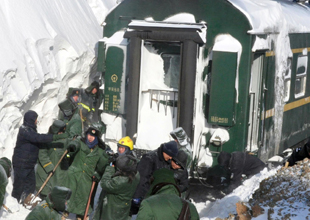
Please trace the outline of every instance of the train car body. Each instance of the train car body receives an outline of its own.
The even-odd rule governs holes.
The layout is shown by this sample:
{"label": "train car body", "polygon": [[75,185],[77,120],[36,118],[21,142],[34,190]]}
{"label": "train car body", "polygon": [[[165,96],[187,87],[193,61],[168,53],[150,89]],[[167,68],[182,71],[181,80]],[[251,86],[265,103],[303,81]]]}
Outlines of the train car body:
{"label": "train car body", "polygon": [[284,0],[275,1],[261,0],[256,1],[240,0],[125,0],[112,10],[105,19],[103,39],[98,43],[98,70],[103,75],[105,98],[102,119],[107,126],[106,141],[114,143],[124,135],[136,136],[135,148],[154,150],[162,143],[170,140],[169,133],[177,127],[182,127],[190,138],[195,166],[208,168],[216,165],[218,152],[248,151],[255,153],[264,161],[287,148],[295,146],[310,137],[310,119],[308,115],[310,111],[310,95],[309,58],[310,42],[309,7],[304,4],[299,4]]}

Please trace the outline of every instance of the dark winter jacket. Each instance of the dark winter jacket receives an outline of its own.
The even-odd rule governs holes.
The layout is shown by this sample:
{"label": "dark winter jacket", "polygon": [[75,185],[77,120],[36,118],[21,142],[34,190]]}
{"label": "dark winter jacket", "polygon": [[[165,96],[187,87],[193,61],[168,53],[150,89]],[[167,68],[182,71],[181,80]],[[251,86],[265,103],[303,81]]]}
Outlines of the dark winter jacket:
{"label": "dark winter jacket", "polygon": [[35,121],[38,116],[34,111],[28,111],[24,117],[24,121],[23,125],[19,129],[19,133],[18,133],[16,145],[14,149],[13,158],[13,167],[16,168],[16,167],[26,169],[33,169],[37,161],[39,150],[42,146],[43,143],[47,143],[53,141],[53,134],[38,134],[36,128]]}
{"label": "dark winter jacket", "polygon": [[94,220],[126,220],[132,219],[129,217],[129,213],[131,204],[131,200],[134,193],[139,182],[140,178],[139,172],[137,173],[134,179],[131,183],[128,182],[129,178],[126,176],[115,176],[115,168],[111,166],[107,167],[103,176],[102,175],[101,184],[103,196],[102,201],[98,201],[101,205],[97,207],[96,212]]}
{"label": "dark winter jacket", "polygon": [[150,180],[153,173],[156,170],[163,168],[171,169],[170,166],[171,166],[170,161],[165,161],[164,156],[163,158],[162,146],[155,150],[150,152],[143,155],[138,165],[137,169],[140,174],[140,181],[138,185],[135,193],[133,197],[134,198],[144,198],[144,197],[148,191],[150,186]]}
{"label": "dark winter jacket", "polygon": [[[179,192],[174,185],[166,185],[161,188],[156,194],[149,197],[143,200],[140,207],[136,220],[158,220],[177,220],[179,217],[183,206],[182,199],[178,196]],[[189,205],[191,220],[195,220],[200,219],[196,208],[193,204],[188,201],[184,201]]]}
{"label": "dark winter jacket", "polygon": [[177,169],[179,170],[174,170],[174,178],[176,179],[176,183],[179,188],[180,192],[182,193],[186,191],[189,187],[188,171],[185,169]]}
{"label": "dark winter jacket", "polygon": [[293,151],[291,155],[288,159],[287,162],[289,162],[289,166],[291,166],[295,165],[297,161],[300,161],[306,158],[309,158],[310,160],[310,156],[308,151],[308,147],[310,144],[310,143],[305,144],[303,147],[301,147],[297,148]]}
{"label": "dark winter jacket", "polygon": [[219,165],[223,166],[229,169],[232,175],[231,181],[229,186],[227,190],[227,193],[229,193],[242,184],[242,174],[246,175],[248,178],[258,173],[266,167],[266,164],[264,163],[258,158],[245,152],[232,152],[234,153],[221,152],[218,157],[218,161]]}
{"label": "dark winter jacket", "polygon": [[[103,149],[97,145],[92,149],[87,146],[84,139],[80,140],[77,140],[70,142],[69,145],[75,145],[77,149],[77,152],[74,158],[73,162],[68,170],[67,176],[64,182],[64,186],[72,190],[72,195],[68,203],[68,212],[80,215],[84,215],[85,210],[91,188],[92,184],[92,176],[95,174],[101,177],[105,169],[108,164],[108,156],[104,149]],[[90,205],[89,212],[90,213],[92,212],[92,208]],[[96,190],[94,188],[94,193]]]}
{"label": "dark winter jacket", "polygon": [[172,159],[174,161],[178,163],[181,168],[179,169],[173,170],[174,172],[174,177],[181,193],[185,192],[189,187],[189,183],[187,166],[186,165],[188,161],[188,156],[187,152],[184,151],[184,149],[180,149],[182,150],[179,150],[178,155]]}

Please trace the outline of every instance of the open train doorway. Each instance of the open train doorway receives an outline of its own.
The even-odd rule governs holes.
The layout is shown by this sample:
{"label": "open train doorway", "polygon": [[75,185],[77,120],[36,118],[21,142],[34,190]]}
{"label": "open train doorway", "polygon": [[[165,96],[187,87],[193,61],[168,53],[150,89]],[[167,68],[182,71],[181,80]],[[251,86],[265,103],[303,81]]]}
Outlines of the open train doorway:
{"label": "open train doorway", "polygon": [[[176,128],[178,115],[178,96],[180,73],[180,43],[168,43],[144,41],[141,47],[141,59],[139,103],[138,112],[138,122],[137,131],[138,135],[136,143],[137,146],[142,146],[147,149],[153,149],[169,139],[169,132]],[[149,137],[152,136],[152,140],[145,139],[144,137]]]}
{"label": "open train doorway", "polygon": [[[190,138],[193,140],[194,128],[194,112],[196,73],[199,48],[206,42],[206,23],[181,23],[165,22],[133,20],[129,25],[124,35],[128,40],[127,66],[128,82],[128,91],[126,101],[127,105],[126,124],[126,134],[130,136],[136,136],[136,147],[144,149],[156,149],[160,144],[170,140],[169,134],[175,127],[182,127]],[[148,139],[152,136],[152,140]]]}

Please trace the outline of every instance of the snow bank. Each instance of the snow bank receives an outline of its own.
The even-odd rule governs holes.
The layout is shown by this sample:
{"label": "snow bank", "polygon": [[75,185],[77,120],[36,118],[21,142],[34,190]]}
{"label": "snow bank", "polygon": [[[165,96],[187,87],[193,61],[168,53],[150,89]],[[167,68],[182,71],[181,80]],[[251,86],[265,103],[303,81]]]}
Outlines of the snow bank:
{"label": "snow bank", "polygon": [[266,167],[265,169],[251,178],[246,180],[243,184],[237,188],[231,193],[223,198],[214,202],[207,201],[206,203],[199,203],[195,204],[197,209],[201,210],[199,214],[202,220],[215,220],[217,217],[224,218],[228,217],[230,213],[236,213],[236,203],[240,201],[243,202],[248,202],[252,198],[252,194],[259,188],[260,182],[269,177],[274,175],[276,173],[276,169],[268,171]]}
{"label": "snow bank", "polygon": [[46,132],[52,121],[57,117],[58,108],[57,103],[64,99],[68,87],[88,86],[91,67],[94,65],[95,49],[97,41],[102,35],[102,29],[100,25],[103,21],[107,11],[115,5],[115,0],[103,1],[99,0],[81,1],[64,1],[60,0],[50,1],[46,0],[38,1],[33,0],[25,1],[12,0],[3,2],[0,7],[0,24],[3,34],[0,35],[1,45],[0,57],[1,61],[0,66],[0,119],[1,123],[0,130],[0,154],[11,158],[16,139],[17,130],[21,123],[24,112],[30,109],[36,110],[42,118],[38,128],[39,132]]}
{"label": "snow bank", "polygon": [[[11,159],[15,145],[18,128],[22,124],[23,114],[30,109],[35,110],[39,115],[38,132],[46,133],[53,120],[57,118],[58,110],[57,104],[64,99],[69,87],[86,87],[96,73],[91,71],[94,64],[97,42],[102,36],[102,23],[109,10],[116,5],[116,0],[78,0],[74,1],[54,0],[32,0],[24,1],[14,0],[8,1],[1,1],[0,10],[0,25],[2,32],[0,36],[1,45],[0,58],[0,157],[6,156]],[[24,219],[30,211],[18,206],[10,195],[12,188],[12,181],[10,177],[5,200],[5,204],[15,213],[9,214],[1,208],[0,213],[1,219]]]}

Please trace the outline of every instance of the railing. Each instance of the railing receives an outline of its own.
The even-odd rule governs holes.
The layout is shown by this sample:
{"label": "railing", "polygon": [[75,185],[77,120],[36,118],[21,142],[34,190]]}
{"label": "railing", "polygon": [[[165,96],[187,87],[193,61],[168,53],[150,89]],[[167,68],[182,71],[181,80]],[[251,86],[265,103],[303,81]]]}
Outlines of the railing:
{"label": "railing", "polygon": [[[163,104],[164,106],[165,111],[165,115],[167,115],[167,109],[168,105],[172,107],[173,107],[173,119],[175,116],[175,108],[177,108],[177,102],[178,96],[177,98],[178,90],[174,90],[156,89],[149,89],[145,91],[142,91],[142,93],[150,93],[150,108],[152,108],[152,105],[153,101],[157,102],[157,110],[159,113],[159,108],[160,104]],[[173,93],[173,100],[169,99],[168,101],[168,95],[170,98],[170,94]],[[165,96],[164,97],[164,100],[160,100],[161,95]]]}

